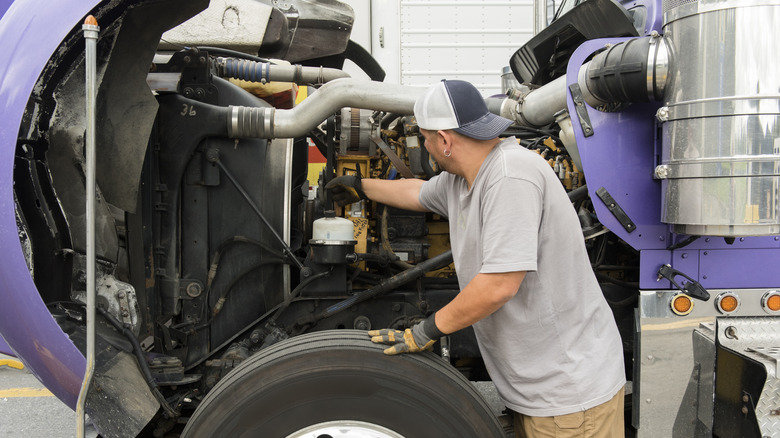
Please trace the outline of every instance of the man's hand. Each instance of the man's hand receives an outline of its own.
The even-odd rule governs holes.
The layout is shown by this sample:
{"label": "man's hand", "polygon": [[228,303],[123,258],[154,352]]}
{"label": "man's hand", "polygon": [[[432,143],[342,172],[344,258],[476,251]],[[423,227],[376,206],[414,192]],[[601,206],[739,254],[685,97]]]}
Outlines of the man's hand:
{"label": "man's hand", "polygon": [[343,206],[354,203],[367,198],[362,189],[361,176],[347,175],[345,176],[336,177],[326,184],[325,189],[330,191],[333,196],[333,200],[340,206]]}
{"label": "man's hand", "polygon": [[413,353],[431,350],[437,339],[445,335],[436,327],[435,320],[435,313],[425,320],[404,331],[390,329],[374,330],[367,332],[373,342],[391,346],[383,351],[388,355],[394,355],[402,353]]}

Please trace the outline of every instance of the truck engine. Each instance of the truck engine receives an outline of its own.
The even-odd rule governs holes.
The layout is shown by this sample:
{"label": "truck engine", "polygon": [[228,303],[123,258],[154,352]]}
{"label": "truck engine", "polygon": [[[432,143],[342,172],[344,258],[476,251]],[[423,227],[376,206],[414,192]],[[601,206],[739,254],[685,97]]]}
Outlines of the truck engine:
{"label": "truck engine", "polygon": [[[37,74],[9,97],[0,134],[7,165],[1,212],[4,246],[14,249],[0,273],[6,284],[0,332],[19,357],[65,404],[75,407],[83,374],[86,333],[87,260],[84,50],[80,21],[90,13],[101,26],[97,43],[95,268],[97,309],[94,375],[86,397],[86,411],[102,436],[458,437],[512,436],[508,419],[493,411],[473,383],[490,381],[470,328],[442,338],[431,353],[387,359],[364,333],[368,329],[410,327],[448,303],[459,291],[449,246],[447,218],[388,207],[365,200],[340,208],[323,187],[336,176],[431,179],[441,171],[427,153],[412,110],[421,88],[383,82],[384,72],[367,51],[349,39],[355,18],[350,7],[340,1],[224,2],[166,0],[114,1],[51,6],[50,16],[23,21],[32,6],[15,2],[2,18],[4,40],[25,47],[21,25],[42,30],[56,13],[73,21],[55,27],[37,52],[0,74],[8,85],[16,68]],[[506,60],[517,83],[485,101],[492,111],[516,122],[504,135],[542,156],[557,174],[578,215],[591,264],[621,332],[627,376],[626,433],[640,437],[771,436],[778,434],[778,355],[780,300],[780,173],[780,42],[763,33],[780,23],[780,1],[591,1],[563,4],[554,21]],[[244,39],[200,32],[211,20],[245,20]],[[355,63],[370,79],[353,78],[343,69],[346,60]],[[323,169],[310,173],[312,156],[323,157]]]}

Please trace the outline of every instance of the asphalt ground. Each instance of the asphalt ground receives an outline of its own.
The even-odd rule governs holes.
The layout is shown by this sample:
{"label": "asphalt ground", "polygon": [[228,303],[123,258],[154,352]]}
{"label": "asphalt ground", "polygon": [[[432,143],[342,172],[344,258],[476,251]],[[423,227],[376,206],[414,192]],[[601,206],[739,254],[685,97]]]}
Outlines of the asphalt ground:
{"label": "asphalt ground", "polygon": [[[59,400],[49,391],[26,369],[15,369],[22,364],[11,357],[0,354],[0,437],[43,438],[77,438],[77,420],[75,412]],[[90,438],[97,438],[97,433],[92,426],[88,425],[85,430],[85,437]]]}

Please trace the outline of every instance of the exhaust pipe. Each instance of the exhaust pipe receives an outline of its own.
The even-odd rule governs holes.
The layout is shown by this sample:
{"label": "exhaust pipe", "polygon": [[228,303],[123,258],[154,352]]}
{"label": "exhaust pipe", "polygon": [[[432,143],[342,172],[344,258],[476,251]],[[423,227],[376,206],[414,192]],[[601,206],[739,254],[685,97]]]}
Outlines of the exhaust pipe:
{"label": "exhaust pipe", "polygon": [[349,107],[403,114],[413,114],[414,103],[425,90],[395,84],[343,78],[335,80],[324,85],[294,109],[286,110],[267,108],[229,106],[227,125],[228,138],[291,138],[305,135],[339,109]]}

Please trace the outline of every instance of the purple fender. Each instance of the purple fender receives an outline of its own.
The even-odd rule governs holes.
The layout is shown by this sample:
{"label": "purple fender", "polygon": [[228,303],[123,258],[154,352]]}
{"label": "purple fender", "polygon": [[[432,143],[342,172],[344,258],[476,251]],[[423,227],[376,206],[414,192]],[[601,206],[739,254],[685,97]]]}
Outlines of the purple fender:
{"label": "purple fender", "polygon": [[12,356],[16,356],[16,354],[12,351],[10,347],[1,335],[0,337],[0,354],[10,355]]}
{"label": "purple fender", "polygon": [[24,110],[35,83],[47,62],[61,42],[74,27],[80,27],[85,17],[99,2],[95,0],[18,0],[10,5],[0,19],[0,37],[4,50],[0,51],[0,243],[4,256],[0,268],[0,334],[32,373],[53,393],[71,408],[75,408],[85,368],[85,359],[56,323],[44,304],[28,271],[17,231],[13,193],[13,167],[17,136]]}

